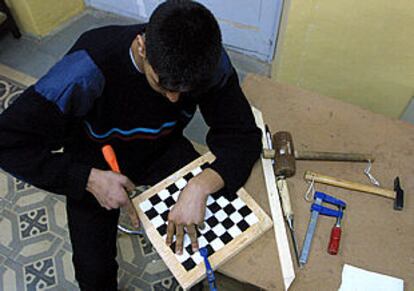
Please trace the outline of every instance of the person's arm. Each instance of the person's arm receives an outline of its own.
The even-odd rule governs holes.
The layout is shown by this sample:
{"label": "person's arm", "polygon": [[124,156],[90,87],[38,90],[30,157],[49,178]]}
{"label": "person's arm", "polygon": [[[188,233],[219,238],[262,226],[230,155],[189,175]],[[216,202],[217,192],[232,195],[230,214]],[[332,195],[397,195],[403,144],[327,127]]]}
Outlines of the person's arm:
{"label": "person's arm", "polygon": [[42,78],[34,85],[25,90],[17,100],[6,110],[0,116],[0,167],[15,176],[33,185],[51,192],[70,195],[79,199],[85,190],[91,170],[91,166],[81,164],[75,161],[69,153],[52,153],[65,137],[65,131],[68,120],[85,115],[91,107],[94,100],[101,94],[104,84],[103,76],[85,51],[79,51],[66,56],[58,63]]}
{"label": "person's arm", "polygon": [[222,177],[227,191],[234,193],[245,183],[251,172],[252,167],[260,155],[261,148],[261,131],[256,125],[250,106],[245,96],[240,87],[237,75],[234,68],[224,85],[210,94],[205,94],[200,103],[200,110],[207,124],[210,128],[207,135],[207,143],[209,148],[216,157],[216,160],[211,164],[210,169],[214,170]]}

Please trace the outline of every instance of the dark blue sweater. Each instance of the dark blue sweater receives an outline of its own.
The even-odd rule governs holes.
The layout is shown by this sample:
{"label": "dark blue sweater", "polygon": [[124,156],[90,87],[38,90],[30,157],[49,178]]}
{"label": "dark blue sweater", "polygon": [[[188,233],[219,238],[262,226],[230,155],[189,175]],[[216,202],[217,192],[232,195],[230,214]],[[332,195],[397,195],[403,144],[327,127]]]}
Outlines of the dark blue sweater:
{"label": "dark blue sweater", "polygon": [[[210,129],[207,136],[207,144],[217,158],[211,167],[221,175],[229,191],[235,191],[244,184],[261,150],[260,130],[256,127],[250,107],[240,88],[237,76],[224,49],[218,69],[208,86],[182,95],[177,103],[173,103],[150,87],[144,74],[138,72],[132,61],[129,50],[135,36],[144,32],[145,25],[129,26],[110,26],[89,31],[83,34],[68,53],[43,77],[34,85],[25,90],[22,94],[0,117],[0,167],[14,175],[40,188],[80,199],[84,193],[91,168],[108,169],[100,150],[103,144],[111,144],[117,154],[122,172],[136,183],[138,178],[158,155],[165,150],[173,139],[181,136],[184,128],[192,118],[198,105]],[[63,146],[64,153],[52,152]]]}

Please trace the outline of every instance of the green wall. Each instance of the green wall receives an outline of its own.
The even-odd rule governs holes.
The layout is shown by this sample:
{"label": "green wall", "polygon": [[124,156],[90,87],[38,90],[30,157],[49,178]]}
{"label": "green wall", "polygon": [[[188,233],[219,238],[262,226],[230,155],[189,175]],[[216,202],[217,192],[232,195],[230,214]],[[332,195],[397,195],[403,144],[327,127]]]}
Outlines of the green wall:
{"label": "green wall", "polygon": [[302,88],[347,101],[392,117],[399,117],[414,94],[414,0],[290,0],[287,10],[287,22],[277,58],[273,64],[272,77],[278,81],[290,83]]}

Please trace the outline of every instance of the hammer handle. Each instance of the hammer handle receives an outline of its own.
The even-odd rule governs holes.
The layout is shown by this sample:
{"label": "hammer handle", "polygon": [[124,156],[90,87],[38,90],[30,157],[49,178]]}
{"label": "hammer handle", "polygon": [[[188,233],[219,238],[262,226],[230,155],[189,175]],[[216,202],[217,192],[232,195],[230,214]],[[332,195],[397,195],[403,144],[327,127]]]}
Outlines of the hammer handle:
{"label": "hammer handle", "polygon": [[[372,155],[368,154],[356,153],[347,153],[325,152],[301,151],[295,151],[295,158],[298,160],[314,160],[337,161],[350,161],[361,162],[370,161],[372,162],[376,159]],[[263,149],[263,157],[267,159],[275,159],[275,150]]]}
{"label": "hammer handle", "polygon": [[345,180],[338,178],[328,176],[309,171],[305,171],[305,179],[309,181],[314,181],[316,182],[339,187],[351,190],[355,190],[357,191],[364,192],[381,196],[388,198],[395,199],[396,195],[394,191],[376,187],[359,183],[354,182]]}
{"label": "hammer handle", "polygon": [[303,151],[302,151],[295,151],[295,158],[298,160],[316,160],[339,161],[351,161],[360,162],[369,161],[373,162],[374,161],[374,157],[373,156],[369,154],[357,153],[348,153],[326,152]]}

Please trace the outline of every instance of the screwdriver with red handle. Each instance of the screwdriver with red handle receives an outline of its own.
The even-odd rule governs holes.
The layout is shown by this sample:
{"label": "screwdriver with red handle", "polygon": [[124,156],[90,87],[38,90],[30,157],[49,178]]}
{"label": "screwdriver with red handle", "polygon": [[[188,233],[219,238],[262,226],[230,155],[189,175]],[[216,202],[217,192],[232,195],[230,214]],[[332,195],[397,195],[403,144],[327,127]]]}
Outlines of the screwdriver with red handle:
{"label": "screwdriver with red handle", "polygon": [[[334,226],[331,231],[330,241],[329,242],[328,249],[328,253],[332,255],[337,255],[339,248],[341,236],[341,220],[343,215],[339,215],[338,217],[337,215],[337,220]],[[343,209],[340,207],[339,211],[343,213]]]}

